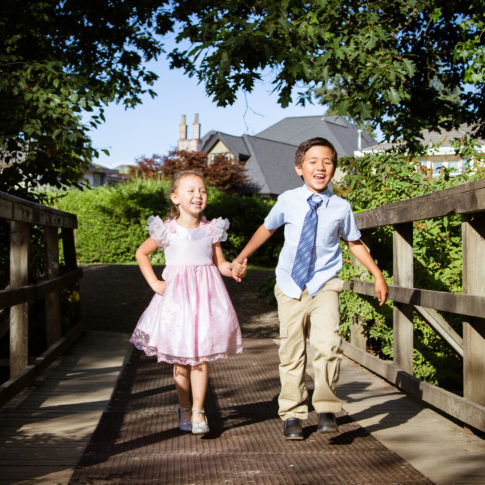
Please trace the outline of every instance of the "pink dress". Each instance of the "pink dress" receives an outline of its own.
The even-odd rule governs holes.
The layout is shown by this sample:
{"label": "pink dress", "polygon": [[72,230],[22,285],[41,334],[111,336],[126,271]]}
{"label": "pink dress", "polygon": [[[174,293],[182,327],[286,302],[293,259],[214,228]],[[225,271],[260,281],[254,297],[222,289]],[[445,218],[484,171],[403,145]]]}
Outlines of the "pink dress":
{"label": "pink dress", "polygon": [[180,226],[172,219],[164,222],[157,216],[148,218],[147,228],[151,236],[165,252],[166,266],[161,276],[167,283],[164,295],[155,294],[139,320],[129,342],[149,356],[156,356],[158,362],[162,361],[193,366],[205,361],[212,361],[242,352],[242,340],[238,320],[220,273],[213,262],[213,244],[227,239],[228,220],[220,218],[208,222],[204,217],[198,228],[190,229]]}

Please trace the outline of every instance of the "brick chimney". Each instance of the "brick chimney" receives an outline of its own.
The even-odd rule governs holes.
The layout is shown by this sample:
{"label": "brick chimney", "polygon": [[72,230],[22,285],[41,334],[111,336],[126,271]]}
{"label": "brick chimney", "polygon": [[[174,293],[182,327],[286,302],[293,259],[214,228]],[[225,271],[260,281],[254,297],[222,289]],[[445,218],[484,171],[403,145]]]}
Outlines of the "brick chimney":
{"label": "brick chimney", "polygon": [[177,143],[177,151],[200,151],[202,143],[200,138],[201,126],[199,120],[199,115],[197,112],[194,117],[194,121],[192,125],[192,139],[187,139],[187,134],[186,115],[182,115],[182,119],[179,128],[179,139]]}

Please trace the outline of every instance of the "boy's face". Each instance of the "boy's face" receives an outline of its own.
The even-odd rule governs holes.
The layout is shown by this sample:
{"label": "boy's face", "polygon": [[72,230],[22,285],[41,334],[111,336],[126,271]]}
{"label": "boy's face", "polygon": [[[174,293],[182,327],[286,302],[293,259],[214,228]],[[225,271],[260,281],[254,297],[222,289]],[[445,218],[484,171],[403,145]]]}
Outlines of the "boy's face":
{"label": "boy's face", "polygon": [[295,164],[295,169],[298,175],[302,177],[308,189],[314,192],[319,193],[323,192],[327,187],[333,176],[335,171],[335,167],[332,161],[332,151],[329,147],[317,145],[310,148],[305,154],[301,167]]}

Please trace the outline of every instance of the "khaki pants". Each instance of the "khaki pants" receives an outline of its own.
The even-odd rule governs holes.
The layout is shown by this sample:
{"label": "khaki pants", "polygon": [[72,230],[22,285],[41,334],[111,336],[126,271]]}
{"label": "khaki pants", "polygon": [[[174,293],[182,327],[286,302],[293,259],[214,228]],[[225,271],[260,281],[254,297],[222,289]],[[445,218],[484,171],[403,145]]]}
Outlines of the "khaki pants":
{"label": "khaki pants", "polygon": [[306,339],[309,333],[311,347],[314,353],[313,362],[315,385],[312,402],[316,412],[340,412],[342,404],[335,394],[342,355],[340,338],[338,334],[339,316],[339,294],[343,288],[343,282],[336,277],[326,283],[316,296],[310,297],[305,287],[300,300],[286,296],[276,284],[275,293],[278,304],[278,314],[280,322],[280,345],[279,349],[281,390],[278,401],[280,417],[284,420],[292,417],[308,419],[308,394],[305,383],[305,371],[307,359],[306,348]]}

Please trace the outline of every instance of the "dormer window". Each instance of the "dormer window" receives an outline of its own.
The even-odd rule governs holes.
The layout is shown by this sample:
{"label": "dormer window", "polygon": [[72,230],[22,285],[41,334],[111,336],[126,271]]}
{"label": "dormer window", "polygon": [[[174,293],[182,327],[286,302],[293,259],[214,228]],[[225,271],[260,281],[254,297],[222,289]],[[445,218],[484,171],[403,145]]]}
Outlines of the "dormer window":
{"label": "dormer window", "polygon": [[210,153],[209,156],[209,164],[215,162],[213,161],[217,158],[215,157],[222,157],[226,160],[234,160],[234,156],[229,152],[217,152],[215,153]]}

